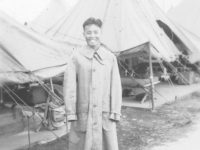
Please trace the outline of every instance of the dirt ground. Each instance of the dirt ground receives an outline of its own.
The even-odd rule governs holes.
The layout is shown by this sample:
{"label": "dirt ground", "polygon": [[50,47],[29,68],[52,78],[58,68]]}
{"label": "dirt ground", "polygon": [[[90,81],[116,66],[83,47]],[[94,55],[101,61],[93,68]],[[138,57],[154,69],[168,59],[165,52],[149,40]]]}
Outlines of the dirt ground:
{"label": "dirt ground", "polygon": [[[181,100],[176,100],[175,102],[166,104],[159,108],[158,107],[154,113],[151,110],[135,108],[126,107],[122,107],[122,118],[121,122],[117,124],[117,129],[119,145],[119,150],[150,150],[154,147],[162,145],[166,143],[173,142],[184,136],[184,134],[190,132],[195,123],[195,120],[200,117],[200,93],[196,93],[191,96],[185,98]],[[67,143],[68,135],[61,137],[62,141],[57,138],[57,140],[42,145],[40,144],[34,144],[29,150],[67,150]],[[63,140],[66,144],[62,143]],[[26,149],[20,149],[23,150],[28,150]]]}

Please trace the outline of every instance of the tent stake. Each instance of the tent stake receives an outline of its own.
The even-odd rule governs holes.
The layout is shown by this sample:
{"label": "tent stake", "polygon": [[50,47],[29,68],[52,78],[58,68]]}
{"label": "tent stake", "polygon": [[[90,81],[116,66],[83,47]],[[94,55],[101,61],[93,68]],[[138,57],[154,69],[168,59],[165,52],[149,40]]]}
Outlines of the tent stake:
{"label": "tent stake", "polygon": [[150,42],[148,43],[149,57],[149,61],[150,75],[151,90],[151,97],[152,107],[152,111],[154,111],[155,110],[154,105],[154,89],[153,78],[153,74],[152,59],[150,47]]}

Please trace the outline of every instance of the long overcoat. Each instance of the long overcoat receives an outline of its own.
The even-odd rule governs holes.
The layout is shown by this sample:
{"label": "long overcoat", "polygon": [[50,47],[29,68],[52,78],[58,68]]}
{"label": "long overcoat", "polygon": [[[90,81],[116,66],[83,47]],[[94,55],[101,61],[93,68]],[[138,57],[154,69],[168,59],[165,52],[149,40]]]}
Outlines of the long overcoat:
{"label": "long overcoat", "polygon": [[69,142],[70,140],[70,150],[118,150],[118,146],[116,132],[116,122],[120,120],[121,112],[122,93],[121,84],[117,61],[116,56],[112,53],[101,46],[96,52],[88,46],[85,46],[79,50],[80,51],[75,52],[69,61],[65,72],[64,79],[64,95],[66,106],[66,113],[68,121],[72,121],[71,126]]}

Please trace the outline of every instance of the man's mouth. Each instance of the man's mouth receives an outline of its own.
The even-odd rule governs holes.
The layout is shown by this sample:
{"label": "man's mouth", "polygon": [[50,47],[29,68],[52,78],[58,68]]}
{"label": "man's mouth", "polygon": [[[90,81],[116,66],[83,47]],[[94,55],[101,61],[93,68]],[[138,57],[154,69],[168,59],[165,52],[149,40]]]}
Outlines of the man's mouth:
{"label": "man's mouth", "polygon": [[96,39],[88,39],[91,41],[96,41]]}
{"label": "man's mouth", "polygon": [[97,41],[95,39],[91,39],[90,41],[89,39],[89,42],[93,42],[92,43]]}

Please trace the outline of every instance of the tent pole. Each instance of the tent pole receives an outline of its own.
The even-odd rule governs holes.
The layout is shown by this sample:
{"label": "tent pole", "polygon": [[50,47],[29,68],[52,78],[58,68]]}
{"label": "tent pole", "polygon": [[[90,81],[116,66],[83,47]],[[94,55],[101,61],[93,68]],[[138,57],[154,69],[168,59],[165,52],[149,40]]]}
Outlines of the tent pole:
{"label": "tent pole", "polygon": [[[42,127],[47,125],[48,117],[47,119],[49,110],[49,105],[51,97],[49,94],[46,102],[44,116],[41,123],[36,130],[37,133]],[[53,82],[52,84],[52,79],[50,79],[51,92],[52,91],[54,94]]]}
{"label": "tent pole", "polygon": [[67,107],[67,105],[64,97],[65,110],[66,122],[66,133],[68,134],[69,131],[68,130],[69,126],[68,128],[68,123],[70,127],[71,124],[68,122],[67,113],[66,115],[67,111],[66,113]]}
{"label": "tent pole", "polygon": [[0,84],[0,104],[4,103],[3,102],[3,87],[1,86],[4,86]]}
{"label": "tent pole", "polygon": [[152,59],[150,47],[150,42],[148,42],[149,57],[149,61],[150,75],[151,90],[151,96],[152,108],[153,112],[155,110],[154,105],[154,89],[153,78],[153,74]]}
{"label": "tent pole", "polygon": [[52,92],[54,93],[53,83],[52,82],[52,77],[50,80],[50,84]]}
{"label": "tent pole", "polygon": [[[54,94],[54,88],[53,88],[52,78],[50,80],[51,89]],[[67,115],[66,115],[66,131],[68,133],[68,122],[67,122]],[[66,104],[64,99],[65,108],[66,108]],[[66,109],[65,109],[66,110]]]}
{"label": "tent pole", "polygon": [[[50,80],[51,89],[54,94],[54,88],[53,88],[52,78]],[[67,122],[67,115],[66,115],[66,131],[68,133],[68,122]],[[66,108],[66,104],[64,99],[65,108]],[[66,110],[66,109],[65,109]]]}

